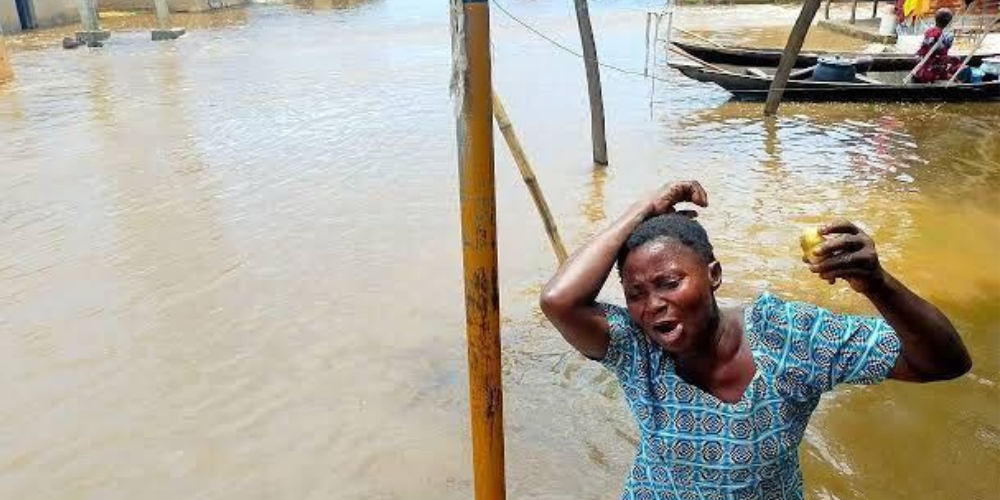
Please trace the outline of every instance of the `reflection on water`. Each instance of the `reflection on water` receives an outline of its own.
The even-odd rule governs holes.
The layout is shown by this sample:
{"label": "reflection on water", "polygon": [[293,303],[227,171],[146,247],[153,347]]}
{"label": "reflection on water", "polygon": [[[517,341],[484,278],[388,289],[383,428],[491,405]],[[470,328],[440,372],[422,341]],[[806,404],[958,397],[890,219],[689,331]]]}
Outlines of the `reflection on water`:
{"label": "reflection on water", "polygon": [[[233,10],[174,21],[191,31],[177,42],[150,44],[144,21],[130,19],[103,50],[62,51],[60,30],[17,36],[11,45],[18,76],[0,95],[0,392],[0,499],[467,498],[471,495],[453,117],[447,90],[450,56],[446,8],[402,0],[314,2]],[[778,118],[764,120],[759,105],[727,102],[724,92],[664,69],[650,120],[646,81],[608,72],[605,83],[611,166],[591,166],[585,91],[580,63],[503,18],[494,18],[495,76],[566,241],[580,243],[650,189],[672,179],[699,178],[713,202],[701,215],[724,265],[723,301],[742,302],[764,289],[843,310],[869,310],[854,294],[811,277],[798,260],[799,227],[841,216],[860,222],[874,235],[887,267],[948,312],[965,334],[976,361],[972,374],[952,384],[847,389],[822,402],[802,449],[808,489],[815,498],[987,499],[1000,461],[1000,216],[1000,121],[995,106],[845,105],[785,104]],[[501,153],[497,159],[510,497],[596,499],[617,495],[637,441],[613,377],[571,351],[537,311],[536,295],[554,263],[545,233],[513,164]],[[603,59],[622,67],[641,68],[644,15],[635,2],[600,4],[593,12]],[[697,28],[791,25],[795,7],[731,7],[731,16],[713,16],[717,8],[684,8],[678,22]],[[510,8],[561,40],[574,40],[576,26],[570,3],[513,1]],[[620,301],[614,278],[602,296]]]}

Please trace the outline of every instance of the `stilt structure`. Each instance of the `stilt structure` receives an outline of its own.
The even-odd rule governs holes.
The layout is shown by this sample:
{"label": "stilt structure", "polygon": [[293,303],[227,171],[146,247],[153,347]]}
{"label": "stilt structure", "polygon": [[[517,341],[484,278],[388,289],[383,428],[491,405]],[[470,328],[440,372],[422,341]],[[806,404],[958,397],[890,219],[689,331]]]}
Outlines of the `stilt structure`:
{"label": "stilt structure", "polygon": [[799,15],[790,34],[768,93],[764,111],[765,116],[775,115],[779,106],[792,69],[803,44],[814,17],[820,6],[821,0],[805,0]]}
{"label": "stilt structure", "polygon": [[1,26],[0,28],[0,84],[11,80],[14,76],[8,53],[7,52],[6,45]]}
{"label": "stilt structure", "polygon": [[593,162],[604,166],[608,164],[605,130],[605,119],[598,58],[589,13],[587,0],[574,0],[576,14],[584,59],[590,106],[593,158]]}
{"label": "stilt structure", "polygon": [[96,4],[96,0],[77,0],[82,25],[82,29],[76,32],[77,40],[89,46],[99,46],[101,42],[110,38],[110,31],[101,28],[99,22],[99,18]]}
{"label": "stilt structure", "polygon": [[453,62],[452,92],[459,104],[457,112],[457,143],[459,166],[460,197],[469,378],[474,490],[476,500],[505,500],[503,411],[496,218],[491,64],[490,60],[489,7],[487,0],[450,0]]}
{"label": "stilt structure", "polygon": [[157,20],[157,28],[151,31],[151,38],[153,41],[172,40],[182,36],[187,31],[182,27],[171,27],[169,19],[169,7],[166,0],[154,0],[154,4]]}

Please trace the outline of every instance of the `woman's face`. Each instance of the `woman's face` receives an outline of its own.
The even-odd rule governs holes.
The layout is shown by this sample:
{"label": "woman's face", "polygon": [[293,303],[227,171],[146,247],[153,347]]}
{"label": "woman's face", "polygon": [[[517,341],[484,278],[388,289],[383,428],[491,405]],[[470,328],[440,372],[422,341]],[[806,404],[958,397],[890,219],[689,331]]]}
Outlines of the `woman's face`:
{"label": "woman's face", "polygon": [[670,353],[685,353],[697,349],[701,342],[708,340],[716,313],[713,292],[721,283],[721,267],[718,262],[706,264],[702,258],[690,248],[673,239],[661,238],[647,243],[631,251],[625,260],[622,271],[622,283],[630,316],[652,340]]}

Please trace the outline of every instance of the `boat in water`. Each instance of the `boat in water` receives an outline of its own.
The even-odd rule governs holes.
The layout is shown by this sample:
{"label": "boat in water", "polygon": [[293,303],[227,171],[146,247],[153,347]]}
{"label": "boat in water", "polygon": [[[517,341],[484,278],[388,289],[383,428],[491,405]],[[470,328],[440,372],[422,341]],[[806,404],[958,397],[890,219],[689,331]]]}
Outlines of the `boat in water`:
{"label": "boat in water", "polygon": [[[709,63],[756,67],[777,67],[783,50],[732,46],[714,46],[676,41],[672,41],[673,45],[701,60]],[[910,71],[918,62],[920,58],[911,54],[889,53],[842,53],[812,50],[800,52],[795,63],[795,68],[806,68],[816,65],[821,57],[836,55],[851,59],[871,59],[869,71],[881,72]],[[969,66],[978,66],[984,58],[994,57],[998,54],[974,55],[969,62]],[[965,54],[952,54],[964,60]]]}
{"label": "boat in water", "polygon": [[[939,102],[1000,101],[1000,81],[996,80],[978,83],[940,82],[930,84],[916,83],[903,83],[907,72],[886,73],[874,76],[858,73],[853,75],[849,81],[820,81],[815,79],[815,66],[792,72],[783,94],[783,100],[792,101],[835,102]],[[745,101],[765,101],[774,75],[759,68],[729,67],[673,62],[669,65],[688,77],[698,81],[715,84],[731,93],[735,99]]]}

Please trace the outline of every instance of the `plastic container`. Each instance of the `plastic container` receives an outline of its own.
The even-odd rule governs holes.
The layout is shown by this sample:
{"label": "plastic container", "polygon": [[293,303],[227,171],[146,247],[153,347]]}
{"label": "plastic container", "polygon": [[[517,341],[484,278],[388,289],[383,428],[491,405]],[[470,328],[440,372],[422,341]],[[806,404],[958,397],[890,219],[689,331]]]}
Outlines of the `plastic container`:
{"label": "plastic container", "polygon": [[885,36],[896,35],[898,21],[895,13],[881,13],[880,15],[879,34]]}
{"label": "plastic container", "polygon": [[819,58],[818,63],[813,73],[813,81],[828,82],[850,82],[854,80],[856,75],[855,61],[852,59],[847,59],[834,56],[835,57],[823,57]]}
{"label": "plastic container", "polygon": [[980,68],[983,72],[983,73],[995,76],[1000,76],[1000,57],[991,57],[983,60]]}

